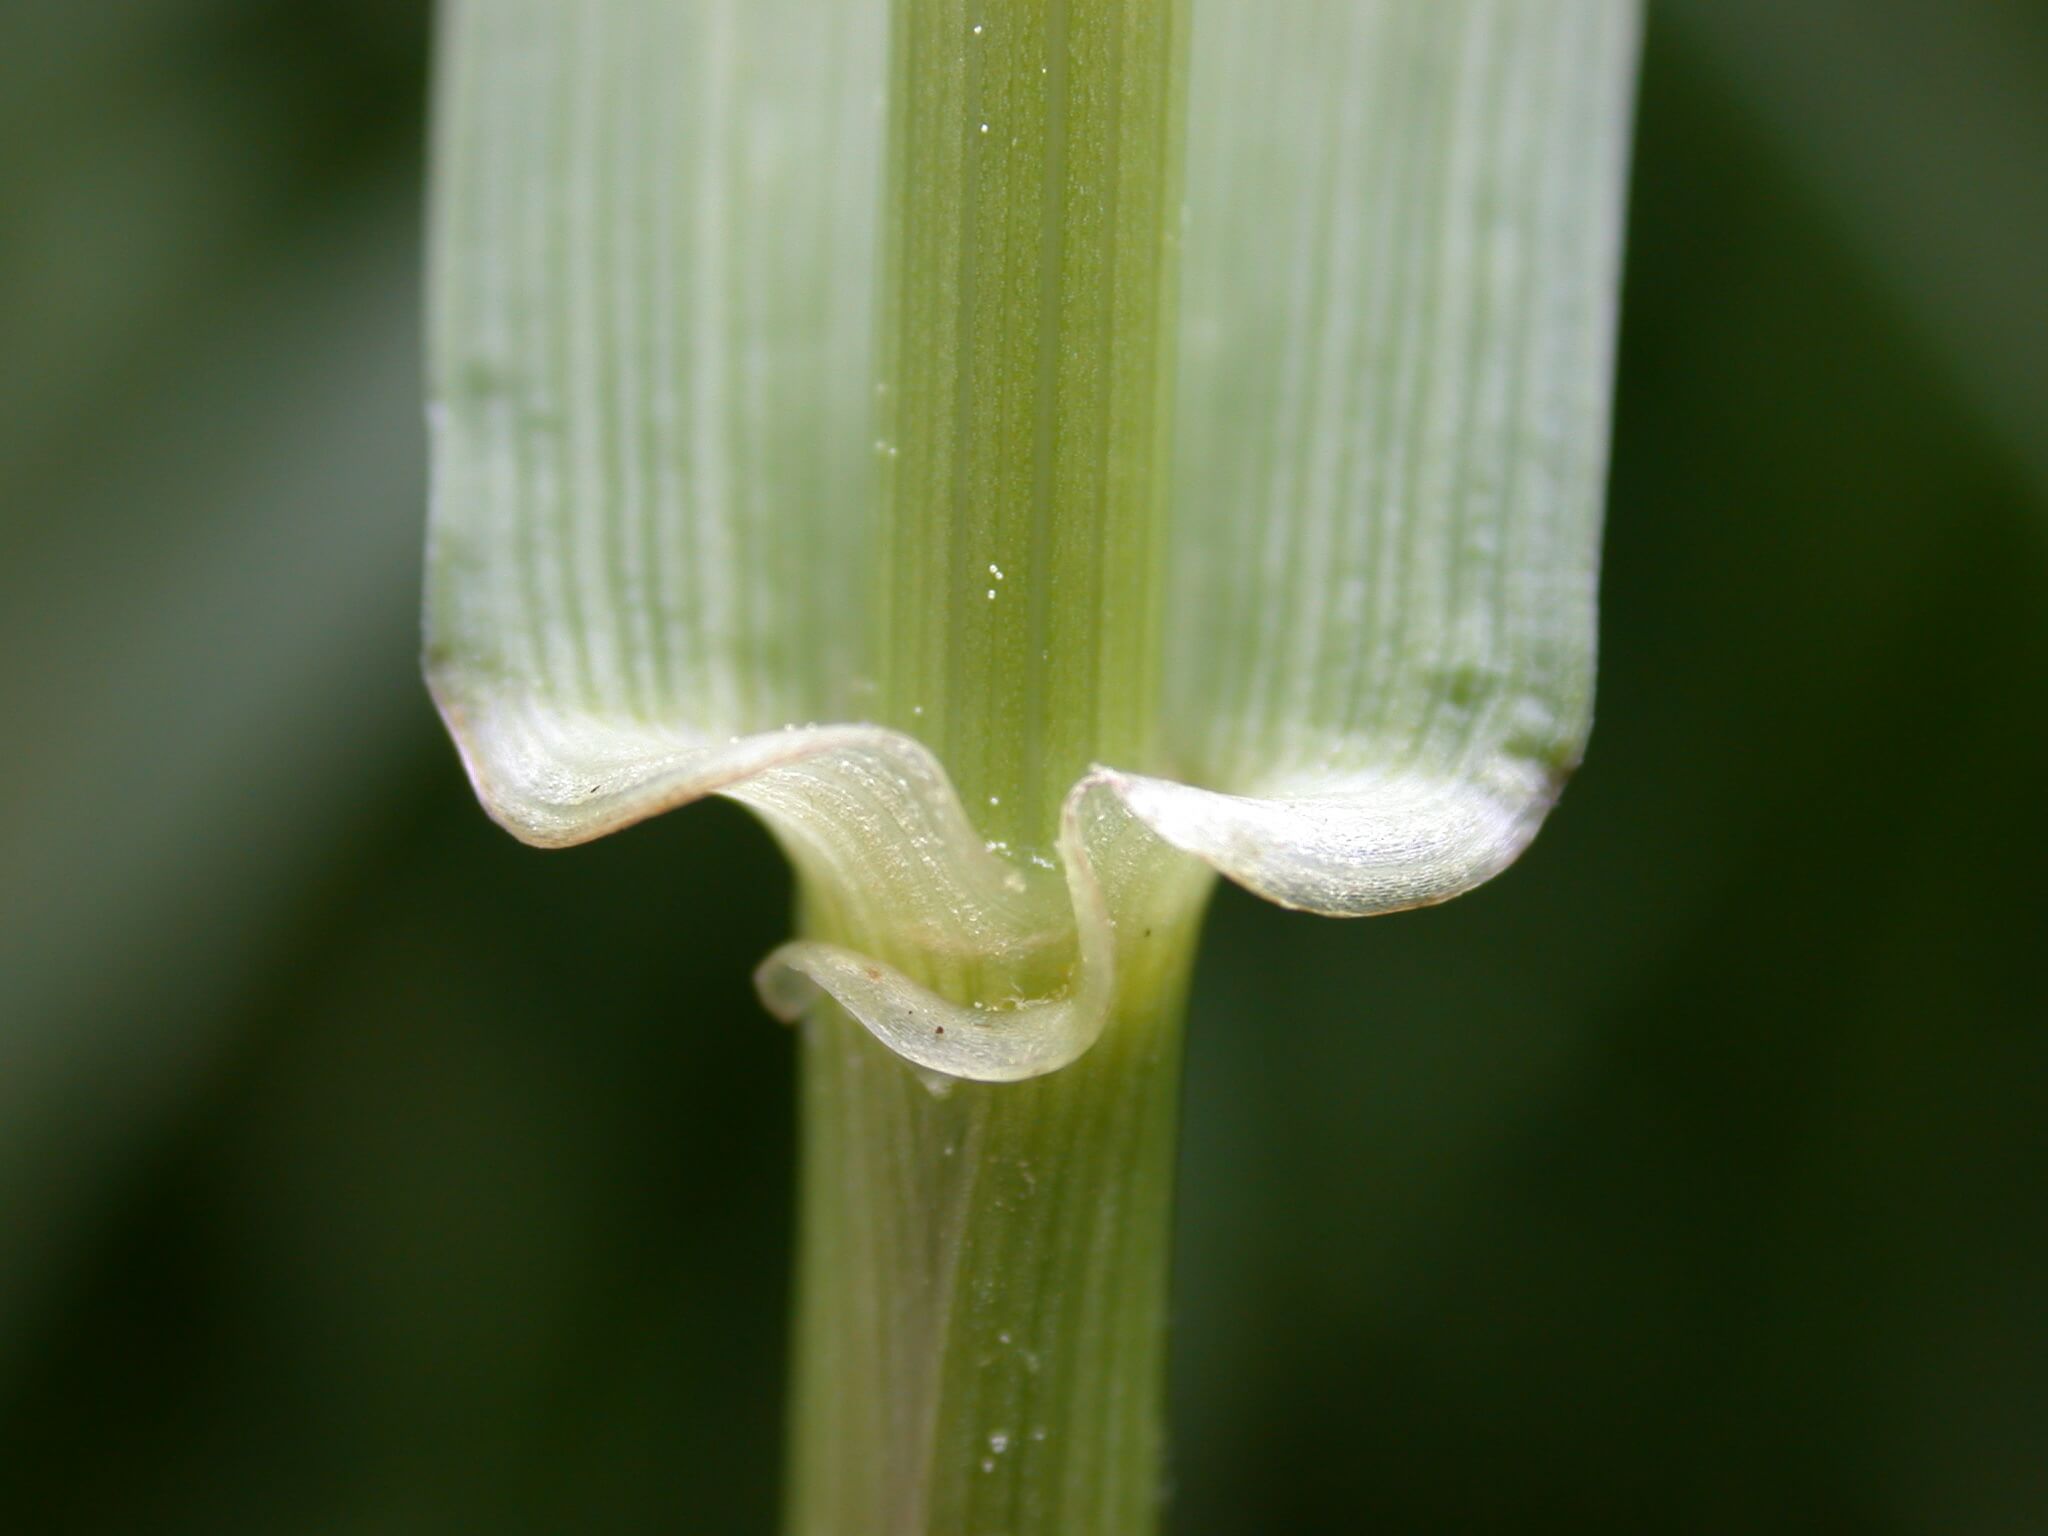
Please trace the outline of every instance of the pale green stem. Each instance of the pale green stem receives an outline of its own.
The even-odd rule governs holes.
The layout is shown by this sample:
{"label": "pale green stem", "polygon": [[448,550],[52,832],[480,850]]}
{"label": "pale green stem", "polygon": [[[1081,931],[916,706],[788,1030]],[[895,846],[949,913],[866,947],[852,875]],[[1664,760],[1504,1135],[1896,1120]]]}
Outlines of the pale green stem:
{"label": "pale green stem", "polygon": [[980,1531],[1022,1536],[1141,1536],[1155,1527],[1163,1483],[1162,1398],[1172,1169],[1185,977],[1195,921],[1176,931],[1154,930],[1155,964],[1133,964],[1123,1001],[1100,1042],[1075,1065],[1020,1084],[964,1083],[940,1098],[866,1032],[829,1007],[804,1024],[802,1050],[802,1247],[787,1527],[792,1536],[937,1536]]}
{"label": "pale green stem", "polygon": [[[1185,0],[899,0],[894,7],[877,417],[883,517],[873,634],[878,716],[935,748],[985,837],[1034,881],[1046,881],[1061,800],[1092,762],[1153,766],[1178,184],[1187,37]],[[1162,1374],[1170,1197],[1183,997],[1207,877],[1177,875],[1121,917],[1114,1013],[1099,1043],[1075,1065],[1020,1085],[958,1084],[941,1094],[828,1003],[803,1026],[801,1246],[788,1524],[792,1536],[924,1536],[987,1531],[1012,1536],[1140,1536],[1155,1526],[1162,1479]],[[804,933],[883,957],[957,997],[964,974],[811,888],[802,904]],[[981,1002],[1043,992],[1043,955],[1007,970],[999,957],[964,978]]]}

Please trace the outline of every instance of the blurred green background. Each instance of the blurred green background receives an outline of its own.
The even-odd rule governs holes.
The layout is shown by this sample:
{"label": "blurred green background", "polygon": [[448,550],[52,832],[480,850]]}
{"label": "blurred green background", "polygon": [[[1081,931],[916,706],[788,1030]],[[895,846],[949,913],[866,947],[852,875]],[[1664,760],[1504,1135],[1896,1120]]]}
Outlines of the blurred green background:
{"label": "blurred green background", "polygon": [[[2048,850],[2048,8],[1989,0],[1671,0],[1653,7],[1642,87],[1605,599],[1601,719],[1586,768],[1529,857],[1493,887],[1444,909],[1352,926],[1286,915],[1226,890],[1215,909],[1192,1021],[1175,1348],[1177,1532],[1998,1533],[2048,1532],[2048,1015],[2041,869]],[[765,836],[729,805],[707,805],[569,855],[523,850],[477,811],[415,674],[423,456],[417,379],[420,151],[429,18],[413,0],[12,0],[0,15],[0,1531],[117,1533],[767,1532],[773,1529],[791,1206],[791,1042],[750,1000],[748,966],[784,933],[787,881]]]}

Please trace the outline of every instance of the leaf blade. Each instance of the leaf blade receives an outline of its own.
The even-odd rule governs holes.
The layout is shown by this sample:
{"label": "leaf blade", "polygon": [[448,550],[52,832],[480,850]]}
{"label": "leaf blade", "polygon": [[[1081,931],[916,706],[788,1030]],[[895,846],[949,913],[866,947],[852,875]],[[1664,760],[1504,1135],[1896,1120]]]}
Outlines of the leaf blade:
{"label": "leaf blade", "polygon": [[1214,0],[1195,30],[1183,308],[1168,718],[1183,786],[1145,780],[1132,805],[1158,832],[1264,895],[1313,910],[1354,916],[1444,899],[1499,872],[1533,836],[1590,728],[1595,604],[1626,150],[1639,13],[1631,0],[1270,6]]}
{"label": "leaf blade", "polygon": [[[499,691],[564,711],[700,734],[708,743],[828,713],[859,636],[857,562],[869,503],[866,416],[882,5],[817,8],[796,0],[678,6],[627,0],[579,6],[452,4],[444,19],[430,269],[429,394],[434,456],[426,646],[429,681],[472,757],[490,757],[484,695]],[[499,775],[500,819],[519,829],[521,787]]]}

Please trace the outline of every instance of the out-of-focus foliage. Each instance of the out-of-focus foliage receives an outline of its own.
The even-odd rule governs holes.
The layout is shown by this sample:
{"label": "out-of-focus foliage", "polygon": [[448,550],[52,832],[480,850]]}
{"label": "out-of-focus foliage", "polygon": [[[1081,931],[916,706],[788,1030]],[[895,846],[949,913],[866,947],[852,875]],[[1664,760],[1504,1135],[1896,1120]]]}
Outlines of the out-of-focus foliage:
{"label": "out-of-focus foliage", "polygon": [[[1600,720],[1587,766],[1524,864],[1487,891],[1437,911],[1353,925],[1286,916],[1226,892],[1212,921],[1192,1028],[1177,1361],[1179,1531],[2000,1533],[2048,1524],[2048,991],[2041,967],[2039,783],[2048,764],[2048,431],[2040,426],[2048,23],[2039,6],[1672,1],[1653,8],[1642,98],[1605,594]],[[151,6],[18,5],[0,14],[0,791],[0,1530],[130,1533],[771,1530],[791,1179],[788,1040],[750,1002],[745,967],[783,932],[786,884],[765,838],[729,807],[706,806],[572,854],[522,850],[478,814],[417,684],[417,209],[426,17],[399,0],[167,0]]]}

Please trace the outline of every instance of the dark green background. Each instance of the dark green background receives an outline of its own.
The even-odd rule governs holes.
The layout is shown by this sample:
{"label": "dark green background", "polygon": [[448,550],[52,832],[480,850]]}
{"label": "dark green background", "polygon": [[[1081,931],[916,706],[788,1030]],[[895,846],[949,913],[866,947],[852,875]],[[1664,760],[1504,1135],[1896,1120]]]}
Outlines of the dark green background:
{"label": "dark green background", "polygon": [[[2048,820],[2048,14],[1997,0],[1673,0],[1652,10],[1631,229],[1597,731],[1586,767],[1530,856],[1492,888],[1442,910],[1351,926],[1286,915],[1226,890],[1215,911],[1192,1020],[1176,1327],[1177,1531],[2019,1534],[2048,1531],[2048,997],[2042,952]],[[477,811],[417,682],[419,152],[427,18],[401,0],[15,0],[0,10],[0,1531],[141,1533],[768,1532],[773,1522],[791,1193],[791,1041],[753,1006],[746,972],[784,930],[787,881],[764,835],[714,803],[569,855],[521,849]]]}

